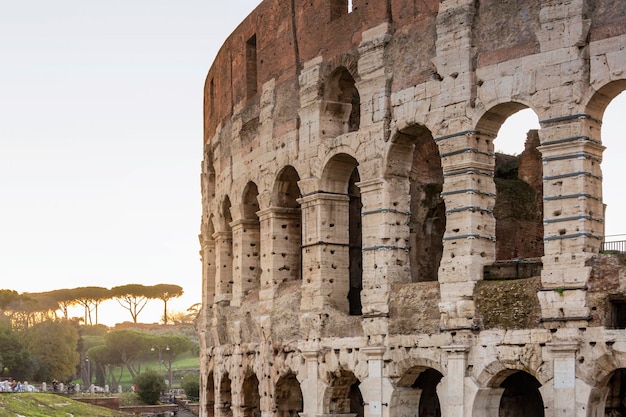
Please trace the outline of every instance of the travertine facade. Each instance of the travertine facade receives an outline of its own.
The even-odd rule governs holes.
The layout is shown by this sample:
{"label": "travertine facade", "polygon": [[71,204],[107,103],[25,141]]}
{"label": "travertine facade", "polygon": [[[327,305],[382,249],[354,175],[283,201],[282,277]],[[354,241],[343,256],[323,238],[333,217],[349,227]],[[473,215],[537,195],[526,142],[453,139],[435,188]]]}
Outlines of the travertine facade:
{"label": "travertine facade", "polygon": [[[626,5],[623,0],[352,0],[265,0],[228,38],[208,74],[205,89],[205,147],[202,175],[203,213],[200,238],[203,269],[203,308],[197,323],[201,341],[202,416],[224,417],[279,416],[328,417],[342,414],[362,417],[463,416],[585,416],[624,415],[626,380],[626,269],[620,256],[599,254],[603,236],[601,121],[605,107],[626,87]],[[493,142],[505,118],[526,107],[536,112],[541,128],[529,134],[513,189],[499,186]],[[506,193],[522,200],[499,200]]]}

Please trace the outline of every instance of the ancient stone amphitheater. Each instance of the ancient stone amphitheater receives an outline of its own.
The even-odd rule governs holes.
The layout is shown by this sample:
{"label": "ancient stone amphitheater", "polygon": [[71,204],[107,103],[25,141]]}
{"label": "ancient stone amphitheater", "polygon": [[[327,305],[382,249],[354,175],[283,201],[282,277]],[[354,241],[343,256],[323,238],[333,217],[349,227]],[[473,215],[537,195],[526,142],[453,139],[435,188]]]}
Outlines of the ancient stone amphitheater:
{"label": "ancient stone amphitheater", "polygon": [[[264,0],[227,39],[208,74],[204,91],[204,158],[202,168],[201,254],[203,267],[203,308],[197,322],[201,343],[201,416],[232,417],[398,417],[451,416],[455,417],[626,416],[626,268],[622,253],[603,249],[604,232],[602,186],[602,118],[608,103],[626,88],[626,2],[618,0],[352,0]],[[528,132],[525,149],[518,157],[496,154],[493,142],[506,118],[527,107],[536,114],[540,128]]]}

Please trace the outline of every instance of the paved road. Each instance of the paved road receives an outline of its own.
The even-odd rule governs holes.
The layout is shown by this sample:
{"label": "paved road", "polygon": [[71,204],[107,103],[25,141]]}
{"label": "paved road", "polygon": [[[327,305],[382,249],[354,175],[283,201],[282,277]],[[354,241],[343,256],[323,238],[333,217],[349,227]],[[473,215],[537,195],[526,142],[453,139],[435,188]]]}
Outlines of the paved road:
{"label": "paved road", "polygon": [[181,407],[180,407],[178,412],[177,413],[176,417],[197,417],[196,415],[185,409]]}

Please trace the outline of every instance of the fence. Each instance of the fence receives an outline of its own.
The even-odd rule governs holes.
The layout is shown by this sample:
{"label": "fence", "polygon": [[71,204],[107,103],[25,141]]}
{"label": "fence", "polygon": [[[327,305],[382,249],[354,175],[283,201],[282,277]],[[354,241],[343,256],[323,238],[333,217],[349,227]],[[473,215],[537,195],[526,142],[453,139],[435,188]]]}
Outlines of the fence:
{"label": "fence", "polygon": [[626,240],[621,240],[623,241],[619,241],[603,242],[601,245],[601,249],[600,247],[601,252],[618,253],[626,253]]}

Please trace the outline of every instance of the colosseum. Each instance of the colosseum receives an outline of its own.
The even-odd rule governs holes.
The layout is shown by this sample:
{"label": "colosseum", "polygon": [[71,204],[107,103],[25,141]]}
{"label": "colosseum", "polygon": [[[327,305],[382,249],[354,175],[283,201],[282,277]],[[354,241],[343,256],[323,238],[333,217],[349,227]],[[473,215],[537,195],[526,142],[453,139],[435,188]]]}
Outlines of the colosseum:
{"label": "colosseum", "polygon": [[[196,322],[201,342],[201,415],[215,417],[575,417],[626,416],[626,256],[623,248],[605,247],[601,128],[605,108],[626,86],[626,3],[616,0],[264,0],[226,40],[209,71],[204,88],[204,151],[201,178],[203,207],[200,238],[203,273],[203,308]],[[494,142],[504,121],[524,108],[536,114],[539,128],[522,132],[527,141],[521,154],[508,156],[495,151]]]}

